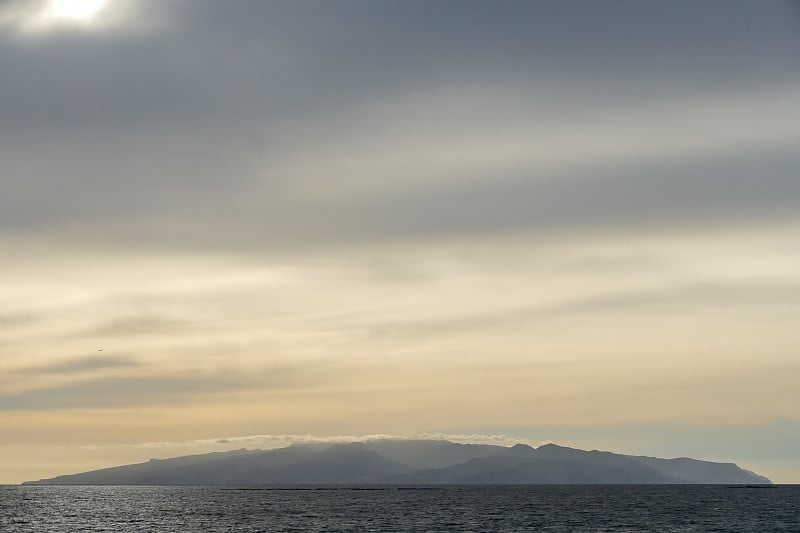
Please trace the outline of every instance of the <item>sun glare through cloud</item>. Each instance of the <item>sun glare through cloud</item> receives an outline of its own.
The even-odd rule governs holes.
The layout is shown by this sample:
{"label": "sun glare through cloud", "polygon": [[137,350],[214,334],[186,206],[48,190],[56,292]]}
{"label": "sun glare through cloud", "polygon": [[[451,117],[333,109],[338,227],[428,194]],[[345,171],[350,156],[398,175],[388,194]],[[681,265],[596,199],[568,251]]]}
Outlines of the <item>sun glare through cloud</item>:
{"label": "sun glare through cloud", "polygon": [[101,11],[107,0],[51,0],[48,6],[48,11],[51,16],[58,19],[65,19],[82,22],[87,22],[91,20]]}
{"label": "sun glare through cloud", "polygon": [[135,11],[131,3],[119,2],[111,2],[107,0],[41,0],[34,2],[15,2],[5,3],[0,0],[0,30],[9,30],[11,37],[34,38],[45,38],[51,34],[63,31],[77,31],[107,34],[112,31],[115,33],[124,28],[131,30]]}

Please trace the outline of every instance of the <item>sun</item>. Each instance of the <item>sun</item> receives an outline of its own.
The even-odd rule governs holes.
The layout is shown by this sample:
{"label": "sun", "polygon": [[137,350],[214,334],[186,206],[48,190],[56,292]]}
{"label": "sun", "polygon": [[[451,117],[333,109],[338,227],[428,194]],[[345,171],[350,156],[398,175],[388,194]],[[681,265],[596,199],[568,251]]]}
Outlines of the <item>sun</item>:
{"label": "sun", "polygon": [[107,0],[50,0],[48,7],[49,12],[54,18],[68,19],[80,22],[89,22],[103,7]]}

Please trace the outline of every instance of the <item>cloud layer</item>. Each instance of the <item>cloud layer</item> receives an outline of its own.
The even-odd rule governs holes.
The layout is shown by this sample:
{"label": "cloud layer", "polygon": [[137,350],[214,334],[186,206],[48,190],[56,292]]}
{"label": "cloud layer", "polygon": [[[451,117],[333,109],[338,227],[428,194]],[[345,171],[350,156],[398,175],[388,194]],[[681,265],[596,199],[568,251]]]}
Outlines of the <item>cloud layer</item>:
{"label": "cloud layer", "polygon": [[[43,0],[0,2],[0,248],[0,425],[7,429],[7,454],[29,459],[0,467],[0,483],[88,468],[33,461],[43,442],[59,442],[77,455],[81,446],[95,446],[111,464],[131,461],[129,442],[241,445],[249,437],[213,438],[207,435],[276,435],[288,442],[306,435],[447,435],[459,441],[510,433],[545,440],[561,428],[658,427],[705,425],[741,428],[795,418],[800,402],[795,384],[800,256],[796,235],[800,228],[798,11],[788,2],[677,1],[653,5],[630,0],[602,6],[576,0],[527,3],[315,1],[110,0],[92,24],[42,23]],[[800,472],[800,457],[782,457],[784,472]]]}

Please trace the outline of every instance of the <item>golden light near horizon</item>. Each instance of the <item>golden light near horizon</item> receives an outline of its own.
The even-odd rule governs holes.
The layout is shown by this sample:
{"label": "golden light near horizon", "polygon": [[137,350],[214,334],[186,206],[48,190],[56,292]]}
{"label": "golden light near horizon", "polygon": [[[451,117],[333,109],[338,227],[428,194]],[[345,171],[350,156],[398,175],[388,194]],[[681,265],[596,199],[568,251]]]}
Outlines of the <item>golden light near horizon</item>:
{"label": "golden light near horizon", "polygon": [[48,11],[51,16],[58,19],[66,19],[78,22],[89,22],[101,11],[107,0],[50,0],[48,7]]}

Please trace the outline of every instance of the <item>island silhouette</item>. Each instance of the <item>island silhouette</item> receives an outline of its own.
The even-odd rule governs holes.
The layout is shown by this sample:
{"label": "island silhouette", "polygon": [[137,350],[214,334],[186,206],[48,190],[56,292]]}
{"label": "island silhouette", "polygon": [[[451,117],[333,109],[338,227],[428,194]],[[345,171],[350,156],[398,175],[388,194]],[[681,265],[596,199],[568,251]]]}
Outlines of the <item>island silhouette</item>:
{"label": "island silhouette", "polygon": [[596,450],[588,451],[551,444],[535,448],[525,444],[506,446],[478,444],[462,444],[439,440],[370,440],[343,444],[295,443],[287,447],[269,450],[238,450],[185,456],[115,467],[27,482],[26,485],[305,485],[324,484],[347,485],[500,485],[557,484],[772,484],[769,479],[730,463],[720,463],[687,458],[664,459],[651,457],[625,455]]}

